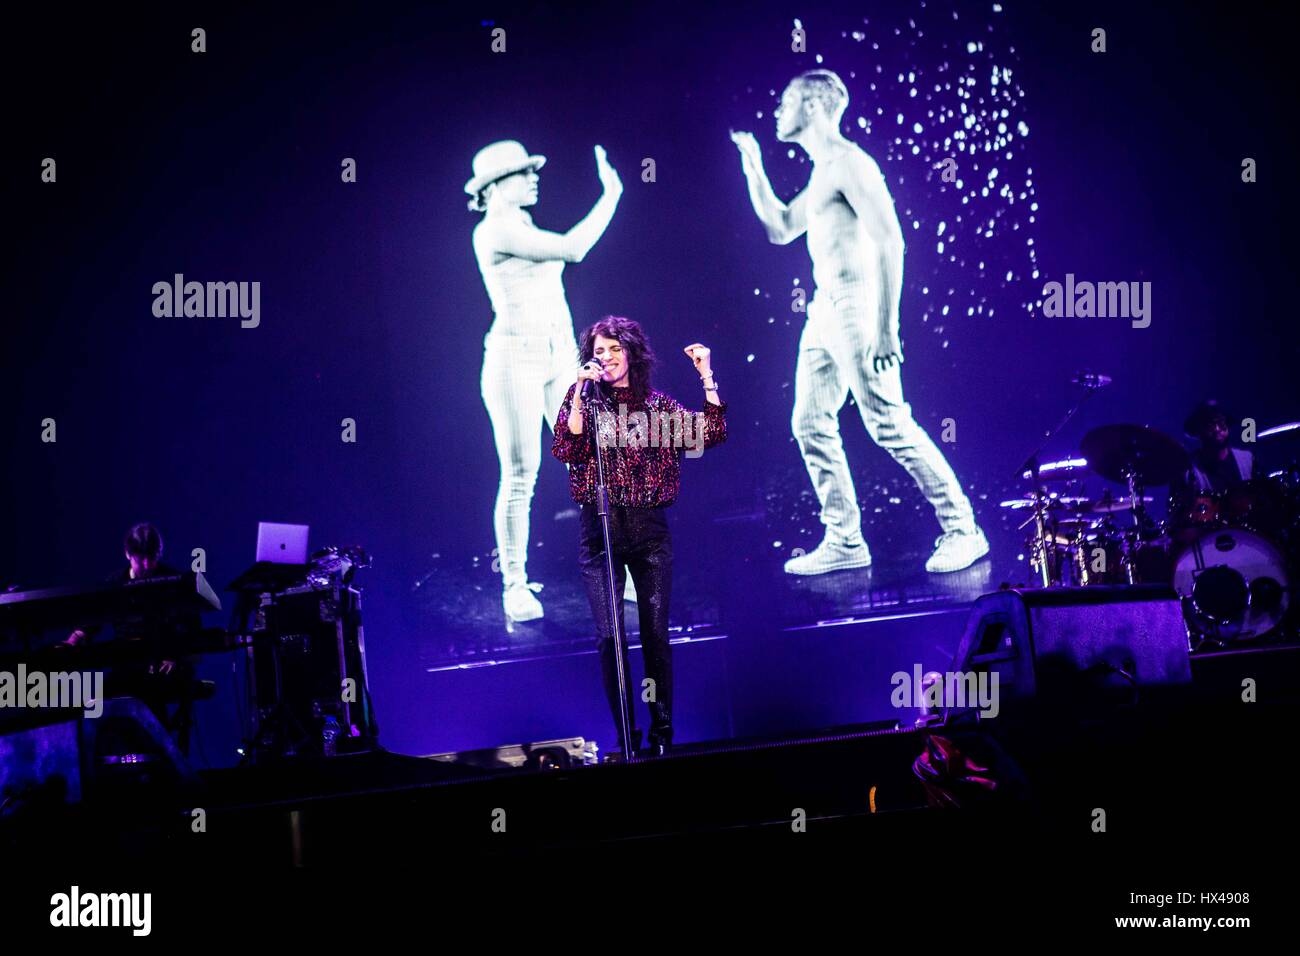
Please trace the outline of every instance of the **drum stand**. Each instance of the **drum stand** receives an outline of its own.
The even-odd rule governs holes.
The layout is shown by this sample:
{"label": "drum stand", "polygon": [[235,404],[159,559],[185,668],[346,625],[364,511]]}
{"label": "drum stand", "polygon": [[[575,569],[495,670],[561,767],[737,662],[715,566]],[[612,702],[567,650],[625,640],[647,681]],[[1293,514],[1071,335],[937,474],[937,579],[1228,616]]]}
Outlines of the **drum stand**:
{"label": "drum stand", "polygon": [[1030,555],[1031,566],[1036,566],[1043,588],[1062,584],[1061,575],[1057,565],[1054,535],[1049,531],[1047,511],[1050,505],[1041,482],[1039,457],[1046,446],[1075,416],[1089,397],[1096,391],[1098,386],[1084,384],[1082,393],[1058,423],[1046,432],[1042,442],[1030,455],[1018,470],[1018,477],[1032,479],[1034,502],[1032,520],[1036,529]]}
{"label": "drum stand", "polygon": [[1134,523],[1132,528],[1120,535],[1121,549],[1121,562],[1127,584],[1138,584],[1135,563],[1137,551],[1147,524],[1147,519],[1143,497],[1143,489],[1134,467],[1128,466],[1124,474],[1127,484]]}
{"label": "drum stand", "polygon": [[1151,581],[1144,581],[1137,567],[1137,559],[1143,547],[1159,537],[1160,526],[1152,521],[1146,510],[1144,493],[1145,487],[1138,473],[1137,464],[1133,463],[1125,467],[1124,472],[1133,518],[1133,526],[1120,535],[1122,562],[1127,584],[1156,583]]}
{"label": "drum stand", "polygon": [[1056,566],[1057,560],[1054,536],[1048,525],[1048,512],[1050,505],[1040,480],[1037,457],[1033,456],[1027,463],[1032,476],[1034,501],[1030,518],[1020,525],[1018,530],[1022,529],[1032,522],[1035,526],[1030,551],[1030,565],[1039,573],[1041,584],[1044,588],[1061,584],[1061,576]]}

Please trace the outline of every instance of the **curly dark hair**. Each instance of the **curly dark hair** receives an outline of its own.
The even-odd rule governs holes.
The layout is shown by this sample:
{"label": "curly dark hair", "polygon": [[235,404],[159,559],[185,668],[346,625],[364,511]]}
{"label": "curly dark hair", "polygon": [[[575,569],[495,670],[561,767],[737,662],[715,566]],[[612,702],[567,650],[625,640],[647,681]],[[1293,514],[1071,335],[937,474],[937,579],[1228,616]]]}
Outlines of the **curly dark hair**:
{"label": "curly dark hair", "polygon": [[629,384],[633,391],[640,395],[647,395],[651,389],[651,372],[657,360],[643,329],[636,321],[621,316],[607,315],[582,332],[579,343],[580,365],[590,361],[594,354],[595,340],[598,335],[618,341],[623,348],[629,371]]}

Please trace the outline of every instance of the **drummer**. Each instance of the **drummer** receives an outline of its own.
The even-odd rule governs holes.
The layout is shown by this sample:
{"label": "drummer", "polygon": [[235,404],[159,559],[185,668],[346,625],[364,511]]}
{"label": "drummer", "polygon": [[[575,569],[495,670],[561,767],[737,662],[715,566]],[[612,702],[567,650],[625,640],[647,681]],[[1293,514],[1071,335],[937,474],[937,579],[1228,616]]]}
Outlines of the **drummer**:
{"label": "drummer", "polygon": [[1251,479],[1253,475],[1253,456],[1250,452],[1230,446],[1228,419],[1222,407],[1215,400],[1207,400],[1198,405],[1183,423],[1186,436],[1200,441],[1200,448],[1192,454],[1190,467],[1171,482],[1171,495],[1177,501],[1189,501],[1199,496],[1221,494],[1237,483]]}

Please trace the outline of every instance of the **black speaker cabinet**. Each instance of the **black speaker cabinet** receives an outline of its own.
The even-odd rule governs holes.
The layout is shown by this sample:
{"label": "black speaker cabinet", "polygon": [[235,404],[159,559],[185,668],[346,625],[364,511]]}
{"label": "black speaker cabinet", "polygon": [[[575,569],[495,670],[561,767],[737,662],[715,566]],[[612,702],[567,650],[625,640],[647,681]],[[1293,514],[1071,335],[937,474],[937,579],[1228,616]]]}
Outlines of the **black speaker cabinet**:
{"label": "black speaker cabinet", "polygon": [[1077,702],[1079,697],[1132,693],[1142,686],[1183,684],[1191,681],[1187,631],[1177,594],[1167,585],[1121,585],[1002,590],[984,595],[975,602],[955,658],[955,672],[998,674],[999,695],[1004,699],[1052,696]]}

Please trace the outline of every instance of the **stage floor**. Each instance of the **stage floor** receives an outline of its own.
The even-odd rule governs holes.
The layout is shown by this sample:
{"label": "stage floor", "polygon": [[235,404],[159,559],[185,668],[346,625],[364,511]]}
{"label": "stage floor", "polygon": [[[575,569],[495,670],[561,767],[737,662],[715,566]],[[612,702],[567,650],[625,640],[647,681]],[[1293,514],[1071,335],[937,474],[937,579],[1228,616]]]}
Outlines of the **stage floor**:
{"label": "stage floor", "polygon": [[[811,490],[787,489],[756,508],[736,508],[718,515],[702,515],[687,502],[669,511],[675,549],[671,625],[674,637],[707,637],[753,629],[759,616],[764,625],[796,630],[826,623],[876,619],[894,613],[965,607],[981,594],[1005,584],[1031,584],[1032,574],[1023,554],[1022,514],[996,506],[1015,489],[999,486],[999,492],[970,491],[979,522],[990,542],[990,554],[962,572],[932,575],[923,569],[940,529],[929,506],[900,470],[899,476],[864,490],[863,528],[872,552],[873,566],[812,576],[789,575],[782,568],[797,548],[812,550],[823,534]],[[506,624],[494,552],[466,555],[430,551],[410,587],[423,667],[434,670],[489,660],[496,662],[589,650],[594,641],[592,616],[576,567],[577,509],[569,505],[544,516],[534,509],[528,577],[544,586],[537,595],[546,617],[534,622]],[[625,603],[625,625],[630,636],[640,633],[635,603]]]}

